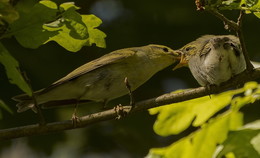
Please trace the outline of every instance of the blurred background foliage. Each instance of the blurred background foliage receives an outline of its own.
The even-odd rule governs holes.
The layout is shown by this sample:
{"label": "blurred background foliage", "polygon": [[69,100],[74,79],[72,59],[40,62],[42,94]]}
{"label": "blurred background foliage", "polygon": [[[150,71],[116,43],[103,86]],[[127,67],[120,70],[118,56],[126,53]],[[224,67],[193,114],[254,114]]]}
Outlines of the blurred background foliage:
{"label": "blurred background foliage", "polygon": [[[141,46],[149,44],[159,44],[166,45],[174,49],[178,48],[202,35],[209,34],[235,34],[224,29],[221,21],[207,12],[197,11],[194,1],[178,1],[164,0],[160,1],[150,0],[133,0],[129,1],[117,0],[94,0],[84,1],[80,1],[74,3],[82,9],[78,11],[82,14],[93,14],[99,17],[103,22],[99,29],[106,33],[106,49],[95,47],[84,47],[77,53],[68,52],[54,42],[50,42],[37,49],[30,49],[22,47],[14,38],[3,39],[2,42],[9,51],[19,62],[22,68],[27,74],[31,81],[34,90],[43,88],[60,78],[79,66],[114,50],[128,47]],[[142,157],[146,155],[150,148],[166,146],[188,134],[193,128],[189,128],[177,136],[162,137],[155,134],[153,130],[153,126],[156,116],[149,115],[148,112],[142,112],[120,120],[114,120],[98,123],[85,128],[46,135],[34,136],[2,142],[0,142],[0,157],[40,157],[103,157]],[[180,89],[197,87],[199,86],[187,68],[180,69],[176,71],[172,72],[170,67],[155,75],[154,77],[134,92],[135,100],[139,101],[160,95],[164,93]],[[0,95],[1,99],[14,111],[14,115],[2,110],[3,117],[0,121],[0,127],[1,129],[25,125],[37,123],[37,116],[31,111],[23,113],[16,113],[15,102],[10,99],[13,96],[22,93],[16,86],[9,83],[5,73],[4,67],[0,64],[0,82],[1,86]],[[244,32],[247,48],[251,59],[255,61],[260,61],[258,41],[260,30],[260,21],[255,16],[250,14],[245,16],[244,23]],[[70,119],[73,111],[73,107],[65,107],[67,108],[48,109],[43,111],[44,115],[48,122],[67,119]],[[259,115],[254,111],[259,111],[259,101],[252,105],[244,107],[242,110],[245,114],[245,123],[255,120]],[[80,115],[86,114],[101,110],[101,106],[98,103],[79,106]],[[130,101],[127,96],[115,100],[110,103],[111,107],[119,103],[126,104]],[[238,11],[224,11],[225,15],[230,18],[236,20],[239,13]],[[61,0],[54,1],[59,4],[65,2]]]}

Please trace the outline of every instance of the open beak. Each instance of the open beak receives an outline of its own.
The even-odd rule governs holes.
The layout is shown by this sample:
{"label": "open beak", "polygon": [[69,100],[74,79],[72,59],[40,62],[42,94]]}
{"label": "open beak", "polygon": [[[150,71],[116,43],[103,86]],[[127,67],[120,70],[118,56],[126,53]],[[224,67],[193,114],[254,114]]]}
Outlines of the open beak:
{"label": "open beak", "polygon": [[185,56],[182,52],[178,52],[181,54],[180,58],[180,62],[172,69],[173,71],[177,69],[187,65],[188,61],[186,60]]}

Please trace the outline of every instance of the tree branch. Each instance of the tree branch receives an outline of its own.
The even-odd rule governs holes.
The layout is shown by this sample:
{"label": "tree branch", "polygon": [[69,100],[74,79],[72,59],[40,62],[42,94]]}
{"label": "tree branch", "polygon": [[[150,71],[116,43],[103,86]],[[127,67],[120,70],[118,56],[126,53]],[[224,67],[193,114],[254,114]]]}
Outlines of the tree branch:
{"label": "tree branch", "polygon": [[[0,140],[6,140],[21,137],[36,135],[45,134],[67,130],[85,127],[94,123],[109,120],[116,119],[118,116],[117,111],[114,109],[104,111],[84,116],[79,118],[79,122],[75,126],[71,120],[69,120],[58,122],[49,123],[45,125],[40,126],[36,124],[35,125],[31,125],[13,128],[0,130]],[[123,110],[129,114],[133,114],[137,112],[144,111],[148,109],[168,104],[175,103],[192,99],[204,96],[209,94],[208,88],[203,87],[191,89],[182,92],[176,93],[171,93],[165,94],[160,96],[136,103],[133,109],[131,109],[131,106],[122,106]],[[260,78],[260,67],[250,72],[245,71],[219,86],[210,86],[210,93],[218,93],[223,91],[229,88],[244,84],[245,82],[253,80]]]}
{"label": "tree branch", "polygon": [[237,35],[239,38],[239,42],[240,40],[241,47],[246,63],[246,67],[248,71],[251,71],[253,68],[253,66],[250,61],[246,47],[244,38],[243,33],[242,26],[242,22],[244,15],[244,11],[242,10],[241,9],[240,14],[237,21],[238,29],[237,31],[236,29]]}
{"label": "tree branch", "polygon": [[237,23],[231,20],[230,20],[227,18],[222,14],[217,11],[212,9],[210,9],[206,10],[224,22],[225,29],[231,29],[235,31],[239,30],[239,27]]}

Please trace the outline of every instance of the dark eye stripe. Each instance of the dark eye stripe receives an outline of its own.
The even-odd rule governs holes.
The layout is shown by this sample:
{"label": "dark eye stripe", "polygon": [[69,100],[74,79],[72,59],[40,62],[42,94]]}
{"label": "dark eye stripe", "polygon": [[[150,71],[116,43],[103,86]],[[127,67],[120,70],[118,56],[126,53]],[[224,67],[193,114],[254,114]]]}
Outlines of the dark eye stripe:
{"label": "dark eye stripe", "polygon": [[196,47],[190,46],[189,46],[185,48],[185,51],[189,51],[195,48]]}
{"label": "dark eye stripe", "polygon": [[165,52],[169,52],[168,48],[163,48],[164,53]]}
{"label": "dark eye stripe", "polygon": [[237,47],[232,43],[230,43],[230,46],[234,48],[233,49],[235,54],[235,56],[239,57],[241,53],[240,49]]}
{"label": "dark eye stripe", "polygon": [[238,57],[239,57],[241,53],[239,52],[241,51],[236,48],[234,48],[235,55]]}

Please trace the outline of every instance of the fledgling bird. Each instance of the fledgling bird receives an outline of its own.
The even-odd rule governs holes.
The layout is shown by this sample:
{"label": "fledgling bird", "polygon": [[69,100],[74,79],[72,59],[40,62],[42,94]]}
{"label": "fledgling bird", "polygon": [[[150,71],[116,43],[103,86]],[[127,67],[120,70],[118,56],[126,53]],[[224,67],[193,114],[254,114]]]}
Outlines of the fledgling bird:
{"label": "fledgling bird", "polygon": [[[47,108],[51,106],[57,106],[65,104],[76,103],[87,100],[106,103],[111,100],[127,94],[129,91],[126,86],[134,90],[143,84],[156,73],[174,63],[180,59],[180,54],[168,47],[160,45],[151,44],[146,46],[129,48],[117,50],[103,56],[95,60],[89,62],[81,66],[70,73],[66,76],[55,82],[47,88],[34,92],[34,95],[38,105],[42,108]],[[18,112],[22,112],[31,109],[36,112],[33,98],[25,94],[24,94],[13,97],[13,100],[17,101]],[[127,78],[127,84],[125,82]]]}
{"label": "fledgling bird", "polygon": [[239,40],[236,36],[230,35],[205,35],[189,43],[180,49],[178,50],[184,54],[180,62],[174,69],[187,65],[188,65],[190,70],[195,78],[201,86],[218,85],[230,79],[234,76],[242,72],[246,69],[246,63],[241,48]]}

